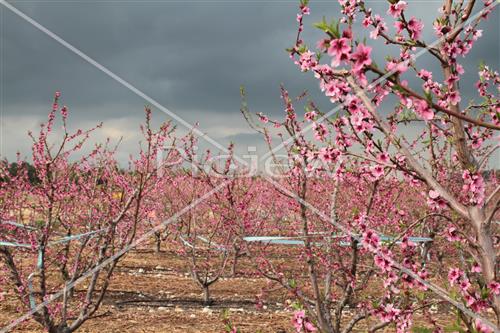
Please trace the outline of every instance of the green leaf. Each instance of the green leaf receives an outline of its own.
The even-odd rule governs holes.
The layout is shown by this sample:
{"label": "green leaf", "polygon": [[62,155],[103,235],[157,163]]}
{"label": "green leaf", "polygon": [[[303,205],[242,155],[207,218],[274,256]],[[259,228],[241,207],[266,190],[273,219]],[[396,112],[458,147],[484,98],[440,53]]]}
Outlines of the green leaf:
{"label": "green leaf", "polygon": [[340,36],[339,27],[340,21],[337,21],[333,20],[329,25],[327,22],[325,18],[326,17],[323,17],[321,22],[319,22],[313,23],[313,26],[329,34],[334,36],[335,38],[339,38]]}
{"label": "green leaf", "polygon": [[328,25],[326,21],[326,19],[323,15],[322,21],[320,22],[313,23],[313,26],[317,28],[326,32],[328,31]]}
{"label": "green leaf", "polygon": [[303,45],[301,45],[298,51],[299,51],[300,55],[301,54],[307,51],[307,46]]}
{"label": "green leaf", "polygon": [[392,88],[393,90],[403,93],[405,93],[405,90],[399,85],[395,84]]}
{"label": "green leaf", "polygon": [[424,90],[424,94],[428,103],[431,104],[432,104],[432,95],[430,91],[428,90]]}
{"label": "green leaf", "polygon": [[416,297],[420,300],[424,300],[426,296],[426,293],[421,291],[417,291],[416,293]]}
{"label": "green leaf", "polygon": [[489,298],[490,292],[488,288],[486,287],[488,286],[483,286],[483,288],[481,288],[481,298],[486,300],[487,299]]}
{"label": "green leaf", "polygon": [[484,69],[486,65],[485,61],[481,59],[479,62],[479,69],[482,70]]}
{"label": "green leaf", "polygon": [[294,310],[300,310],[302,309],[302,305],[301,303],[297,301],[297,302],[292,303],[291,306]]}
{"label": "green leaf", "polygon": [[465,333],[466,331],[456,323],[453,324],[448,326],[447,326],[444,328],[445,332],[454,332]]}

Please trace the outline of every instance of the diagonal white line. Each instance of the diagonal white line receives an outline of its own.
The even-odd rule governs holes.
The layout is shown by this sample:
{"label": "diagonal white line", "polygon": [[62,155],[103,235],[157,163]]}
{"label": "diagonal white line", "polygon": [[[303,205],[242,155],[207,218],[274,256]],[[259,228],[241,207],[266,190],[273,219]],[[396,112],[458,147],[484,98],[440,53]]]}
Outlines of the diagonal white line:
{"label": "diagonal white line", "polygon": [[[0,4],[4,6],[12,12],[32,25],[36,28],[50,37],[72,52],[110,77],[140,97],[147,101],[160,110],[174,119],[197,135],[221,150],[228,153],[227,148],[222,145],[176,114],[142,91],[95,60],[76,47],[71,44],[47,28],[6,1],[4,0],[0,0]],[[235,159],[239,159],[236,155]],[[244,161],[245,162],[242,158],[240,162]]]}
{"label": "diagonal white line", "polygon": [[[113,262],[115,260],[140,244],[145,240],[151,237],[155,232],[159,231],[166,226],[177,222],[179,217],[180,217],[201,203],[213,194],[219,191],[230,182],[229,180],[223,182],[219,185],[176,213],[171,217],[155,227],[127,246],[92,269],[86,272],[79,278],[73,282],[65,285],[66,290],[72,289],[74,286],[79,284],[92,274],[102,269]],[[24,321],[30,318],[35,313],[62,296],[64,291],[64,289],[52,295],[48,300],[47,300],[17,319],[1,329],[0,333],[6,333]]]}
{"label": "diagonal white line", "polygon": [[[293,136],[284,141],[262,156],[261,160],[265,159],[277,151],[278,151],[293,140],[298,136],[308,132],[313,128],[314,124],[311,123],[298,132]],[[450,35],[462,28],[468,23],[482,15],[485,11],[493,8],[500,4],[500,0],[497,0],[488,6],[477,12],[473,15],[469,17],[469,19],[459,25],[449,32]],[[415,60],[421,56],[429,52],[429,49],[437,45],[447,38],[448,35],[445,35],[428,45],[415,54],[413,58],[409,58],[403,62],[408,65],[410,61]],[[365,89],[355,96],[358,96],[366,91],[367,89],[384,81],[389,77],[396,73],[397,69],[396,68],[388,72],[372,83]],[[332,115],[338,112],[345,106],[344,103],[341,103],[319,118],[318,118],[316,122],[320,122]]]}
{"label": "diagonal white line", "polygon": [[[491,327],[495,333],[500,333],[499,328],[489,320],[479,315],[466,307],[461,303],[448,296],[446,291],[440,287],[424,280],[412,271],[408,269],[398,262],[396,262],[390,258],[388,258],[385,254],[381,252],[377,254],[391,262],[394,267],[415,279],[430,289],[440,297],[465,313],[472,318],[481,320],[485,324]],[[353,233],[347,228],[341,224],[333,220],[317,208],[305,200],[304,200],[289,190],[279,183],[265,176],[264,179],[305,206],[325,221],[331,224],[346,234],[360,242],[362,241],[359,236]]]}

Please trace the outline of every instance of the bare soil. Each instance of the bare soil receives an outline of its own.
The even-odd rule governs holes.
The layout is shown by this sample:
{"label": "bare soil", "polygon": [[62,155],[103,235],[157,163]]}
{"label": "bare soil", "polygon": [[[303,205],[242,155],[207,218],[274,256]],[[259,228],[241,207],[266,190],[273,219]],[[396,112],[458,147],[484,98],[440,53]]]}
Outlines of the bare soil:
{"label": "bare soil", "polygon": [[[295,332],[291,323],[292,312],[287,306],[287,294],[280,290],[267,294],[265,306],[261,310],[256,307],[255,297],[267,284],[267,280],[258,276],[239,276],[221,279],[210,288],[214,303],[208,307],[201,303],[201,289],[194,282],[188,273],[187,261],[172,250],[165,250],[159,253],[145,249],[130,252],[118,265],[104,303],[95,317],[85,323],[78,332],[99,333],[124,332],[174,332],[218,333],[225,332],[222,314],[224,310],[228,311],[231,322],[243,332],[282,333]],[[18,308],[19,304],[13,293],[7,293],[3,302],[0,302],[0,328],[23,314]],[[44,332],[32,319],[14,328],[14,332]],[[453,316],[448,309],[440,309],[440,321],[445,325],[453,320]],[[239,262],[242,270],[250,264],[247,258]],[[417,318],[415,322],[425,325],[426,320]],[[394,328],[389,327],[381,332],[393,332]],[[365,332],[366,328],[360,328],[358,332]]]}

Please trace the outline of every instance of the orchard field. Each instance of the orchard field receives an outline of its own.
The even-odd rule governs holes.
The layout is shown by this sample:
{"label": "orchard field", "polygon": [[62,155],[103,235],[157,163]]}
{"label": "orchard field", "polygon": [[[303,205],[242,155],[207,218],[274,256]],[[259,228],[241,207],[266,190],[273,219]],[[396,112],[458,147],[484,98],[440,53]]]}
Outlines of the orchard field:
{"label": "orchard field", "polygon": [[[64,105],[64,94],[56,90],[46,122],[26,136],[33,141],[30,157],[0,161],[0,331],[65,333],[80,332],[306,332],[340,333],[361,332],[437,332],[500,333],[500,175],[499,171],[500,75],[494,66],[479,61],[470,69],[461,64],[484,33],[480,25],[492,16],[498,18],[497,1],[443,1],[431,28],[435,40],[426,41],[423,21],[412,14],[410,2],[389,0],[380,14],[362,0],[339,0],[339,15],[313,24],[324,37],[310,42],[303,33],[312,8],[308,0],[300,0],[296,20],[298,30],[287,55],[304,75],[312,75],[335,109],[322,111],[306,91],[294,96],[283,84],[280,88],[282,111],[279,117],[251,111],[253,97],[241,86],[241,121],[256,133],[268,149],[264,156],[239,155],[234,144],[220,145],[194,125],[181,132],[174,119],[160,124],[152,120],[153,108],[146,105],[138,151],[124,163],[117,158],[123,146],[109,139],[96,144],[92,140],[103,125],[73,131],[71,107]],[[215,148],[199,150],[201,140],[208,140]],[[428,58],[424,65],[418,59],[423,53]]]}
{"label": "orchard field", "polygon": [[[81,327],[82,332],[222,332],[226,330],[225,319],[227,318],[243,332],[295,332],[291,319],[294,311],[290,306],[293,299],[293,293],[284,293],[278,288],[269,285],[266,279],[252,273],[250,260],[246,257],[241,260],[242,268],[235,277],[229,274],[213,287],[213,304],[207,307],[201,302],[202,294],[200,289],[188,274],[189,269],[182,257],[178,255],[174,249],[162,248],[160,253],[156,252],[156,244],[152,244],[146,248],[132,251],[118,266],[106,299],[98,313]],[[450,327],[455,314],[453,309],[445,303],[431,310],[436,314],[438,324]],[[19,304],[13,294],[7,296],[1,306],[2,314],[1,320],[5,320],[16,315]],[[27,323],[13,332],[44,332],[35,323]],[[422,313],[416,313],[415,322],[417,327],[428,327],[428,321]],[[269,290],[265,300],[262,304],[256,301],[256,295],[261,294],[263,290]],[[367,332],[367,323],[357,328],[354,332]],[[367,290],[367,294],[378,294],[375,288]],[[355,311],[348,309],[347,318]],[[382,332],[392,332],[389,327]]]}

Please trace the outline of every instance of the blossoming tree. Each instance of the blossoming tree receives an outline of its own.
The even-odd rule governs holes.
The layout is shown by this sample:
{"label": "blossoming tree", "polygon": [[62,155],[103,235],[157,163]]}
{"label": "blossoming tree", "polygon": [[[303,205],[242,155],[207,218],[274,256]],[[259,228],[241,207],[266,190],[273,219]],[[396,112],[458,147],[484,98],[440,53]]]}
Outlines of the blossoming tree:
{"label": "blossoming tree", "polygon": [[[398,330],[406,330],[411,324],[411,315],[417,309],[427,309],[436,304],[434,300],[415,303],[412,299],[416,294],[426,291],[425,287],[408,276],[399,277],[391,268],[391,263],[396,257],[415,275],[424,277],[428,274],[423,260],[419,260],[417,245],[410,238],[417,230],[417,223],[426,220],[432,220],[436,216],[420,216],[421,206],[426,204],[424,200],[412,200],[409,191],[404,189],[402,181],[391,177],[381,169],[372,167],[370,162],[346,154],[346,150],[312,142],[300,133],[317,110],[315,103],[309,102],[306,106],[306,120],[299,120],[293,101],[282,88],[282,95],[287,113],[285,121],[276,121],[260,115],[263,122],[280,129],[285,157],[279,162],[277,154],[271,153],[276,165],[281,165],[282,169],[277,178],[268,179],[270,186],[274,185],[275,201],[284,201],[281,218],[271,222],[279,225],[280,235],[276,240],[279,246],[297,246],[281,254],[291,258],[299,267],[274,260],[278,251],[275,246],[252,247],[262,274],[287,290],[290,295],[297,300],[294,324],[298,331],[312,331],[318,329],[324,332],[351,332],[368,323],[369,331],[376,331],[396,322]],[[388,293],[366,293],[366,285],[375,286],[381,283]],[[261,128],[271,150],[270,131],[266,128]],[[327,141],[335,139],[324,130],[320,137]],[[410,199],[399,202],[405,191]],[[415,293],[399,292],[416,289]],[[302,276],[301,272],[307,272],[307,280]],[[418,197],[418,191],[413,189],[412,193]]]}
{"label": "blossoming tree", "polygon": [[[468,309],[458,310],[461,320],[469,331],[491,331],[493,327],[473,314],[481,313],[485,317],[489,308],[495,312],[497,327],[500,323],[500,297],[498,277],[497,238],[498,225],[494,223],[500,201],[500,188],[495,174],[487,171],[489,158],[498,147],[498,132],[500,128],[498,92],[500,81],[498,72],[483,64],[479,65],[478,80],[474,87],[466,87],[460,84],[464,73],[473,69],[461,65],[461,58],[466,57],[482,33],[478,28],[494,9],[496,4],[492,1],[462,1],[444,0],[433,25],[436,41],[429,42],[422,39],[424,26],[421,20],[411,15],[410,5],[403,1],[390,0],[387,4],[387,15],[376,13],[363,1],[351,0],[338,0],[342,14],[330,24],[324,20],[315,25],[327,35],[317,43],[317,50],[311,50],[301,38],[304,16],[309,14],[308,1],[301,1],[298,17],[299,29],[295,44],[290,50],[290,55],[303,72],[312,72],[319,82],[320,88],[331,101],[337,104],[342,115],[333,117],[333,112],[308,115],[318,141],[324,141],[324,132],[335,133],[335,141],[326,144],[340,150],[342,155],[355,155],[371,163],[375,178],[387,174],[404,178],[409,186],[425,186],[429,210],[443,214],[449,222],[449,228],[440,232],[442,236],[465,247],[466,261],[452,263],[461,267],[451,267],[449,285],[459,285],[459,293]],[[417,52],[429,52],[440,72],[419,66]],[[389,55],[382,63],[376,63],[373,53],[374,44]],[[464,89],[477,92],[477,96],[465,101]],[[362,37],[367,37],[374,41],[366,42]],[[400,51],[393,55],[394,46]],[[364,36],[363,31],[369,31],[369,36]],[[391,21],[394,28],[387,27]]]}
{"label": "blossoming tree", "polygon": [[[105,296],[116,265],[137,238],[144,222],[150,215],[161,178],[163,165],[157,161],[158,154],[169,139],[172,129],[169,123],[164,123],[156,132],[150,125],[150,110],[146,108],[146,123],[141,128],[144,135],[144,141],[138,157],[130,160],[129,169],[122,169],[114,157],[115,150],[109,143],[96,145],[88,154],[82,154],[82,148],[94,130],[69,132],[66,125],[68,109],[59,105],[60,94],[57,93],[48,121],[42,125],[38,135],[30,134],[33,140],[32,160],[36,171],[36,182],[31,181],[22,160],[17,161],[20,166],[14,174],[2,166],[0,196],[1,209],[0,224],[1,235],[0,252],[2,277],[0,281],[2,289],[14,290],[23,306],[20,310],[30,310],[33,318],[50,333],[74,332],[98,310]],[[62,140],[55,140],[59,111],[62,125]],[[84,292],[76,291],[74,286],[77,282],[84,286]]]}

